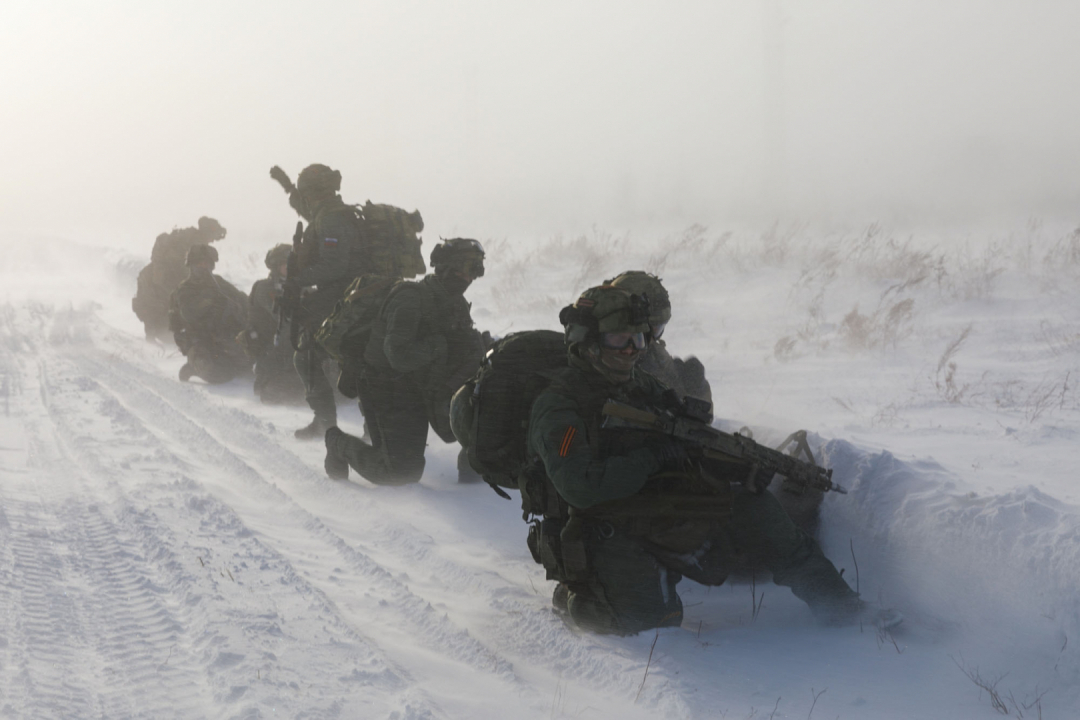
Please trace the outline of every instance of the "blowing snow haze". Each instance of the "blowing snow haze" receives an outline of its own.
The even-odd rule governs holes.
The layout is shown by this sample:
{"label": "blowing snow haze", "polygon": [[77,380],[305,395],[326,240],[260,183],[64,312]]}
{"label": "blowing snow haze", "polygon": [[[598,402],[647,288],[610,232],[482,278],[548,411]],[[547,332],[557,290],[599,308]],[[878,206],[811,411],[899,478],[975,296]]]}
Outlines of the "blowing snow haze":
{"label": "blowing snow haze", "polygon": [[0,230],[6,243],[17,237],[55,234],[142,246],[168,227],[189,225],[203,213],[221,219],[233,236],[265,244],[284,240],[294,217],[266,170],[277,163],[293,174],[312,161],[341,168],[347,201],[375,200],[423,210],[430,235],[462,233],[483,237],[576,230],[591,225],[624,228],[797,219],[948,223],[1073,213],[1080,199],[1079,65],[1075,37],[1080,7],[1064,2],[1025,3],[982,0],[939,2],[685,2],[681,3],[341,2],[7,2],[0,9],[0,164]]}

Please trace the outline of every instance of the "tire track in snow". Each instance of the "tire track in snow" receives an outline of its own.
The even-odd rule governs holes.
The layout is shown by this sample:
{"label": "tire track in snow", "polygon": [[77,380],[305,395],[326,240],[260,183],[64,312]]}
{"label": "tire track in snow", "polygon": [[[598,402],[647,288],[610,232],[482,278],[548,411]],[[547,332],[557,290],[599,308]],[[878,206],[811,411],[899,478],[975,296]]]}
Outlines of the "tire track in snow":
{"label": "tire track in snow", "polygon": [[[432,538],[417,527],[393,522],[376,504],[364,502],[359,487],[330,482],[317,470],[277,442],[264,422],[240,410],[211,404],[205,394],[196,388],[147,371],[117,357],[117,368],[103,367],[98,352],[78,357],[96,377],[124,396],[124,402],[144,417],[157,419],[166,434],[175,431],[174,423],[161,420],[172,410],[194,426],[176,437],[188,448],[210,443],[214,448],[203,453],[225,463],[238,475],[273,487],[266,500],[286,500],[301,515],[308,530],[325,536],[349,562],[350,566],[364,577],[397,589],[382,599],[409,610],[405,621],[423,635],[416,642],[430,645],[433,638],[457,659],[473,660],[480,654],[481,669],[508,649],[547,668],[552,678],[570,677],[596,691],[632,699],[647,662],[636,648],[616,640],[574,634],[552,613],[546,596],[541,600],[509,584],[494,570],[479,571],[441,557]],[[446,640],[448,620],[370,557],[339,537],[299,504],[298,500],[267,478],[278,478],[284,487],[310,481],[310,487],[324,489],[356,512],[357,523],[372,529],[379,540],[379,552],[390,551],[418,573],[427,572],[458,593],[471,598],[478,595],[491,605],[491,621],[472,633],[453,628],[454,640]],[[685,694],[694,692],[673,675],[650,700],[668,716],[688,716]],[[548,689],[531,688],[528,693],[539,707],[549,707]]]}
{"label": "tire track in snow", "polygon": [[4,670],[3,712],[29,717],[90,716],[95,706],[93,693],[80,678],[84,650],[78,642],[57,642],[57,638],[71,638],[77,641],[82,635],[82,620],[75,598],[67,595],[61,547],[56,547],[54,535],[59,528],[56,517],[50,517],[37,502],[10,499],[5,492],[4,502],[12,529],[5,539],[5,565],[9,568],[11,609],[18,612],[7,621],[9,659]]}
{"label": "tire track in snow", "polygon": [[[238,584],[226,566],[219,568],[222,579],[229,572],[229,582],[222,581],[205,593],[194,587],[189,573],[179,572],[165,582],[187,607],[195,603],[187,644],[193,663],[205,678],[191,684],[205,685],[208,677],[214,689],[213,699],[202,702],[202,706],[240,703],[251,686],[242,675],[262,676],[258,662],[277,668],[273,652],[233,652],[257,650],[266,645],[280,647],[283,638],[308,642],[321,636],[324,643],[341,645],[343,651],[324,653],[336,666],[327,668],[331,688],[301,688],[295,680],[279,683],[279,690],[294,697],[285,698],[280,709],[293,708],[286,714],[320,717],[319,704],[332,718],[349,708],[387,715],[394,708],[416,718],[435,717],[440,713],[416,687],[408,687],[402,678],[407,674],[389,667],[340,618],[322,593],[310,587],[276,553],[257,542],[227,506],[196,492],[201,487],[189,479],[168,483],[184,495],[179,504],[204,536],[236,538],[248,551],[229,553],[223,548],[205,548],[207,557],[216,549],[221,557],[241,557],[270,572],[263,585],[286,584],[290,595],[300,594],[306,612],[313,612],[311,622],[289,623],[295,629],[290,636],[281,613],[269,612],[255,618],[233,607]],[[43,393],[60,435],[68,436],[78,465],[89,468],[100,483],[117,486],[132,460],[115,461],[102,447],[114,450],[122,442],[102,424],[118,425],[122,432],[133,434],[154,460],[183,469],[187,464],[173,456],[99,383],[70,366],[49,372],[52,384],[66,391]],[[144,623],[103,639],[102,646],[114,652],[113,661],[126,663],[125,677],[136,684],[145,679],[160,685],[162,668],[168,668],[172,653],[165,657],[162,649],[175,639],[161,627]],[[159,566],[175,568],[183,563],[161,546],[160,537],[169,533],[151,514],[128,505],[120,514],[131,521]],[[129,596],[126,602],[113,603],[114,614],[128,624],[139,618],[161,618],[160,608],[151,602],[149,606]],[[87,564],[101,564],[100,572],[114,580],[114,586],[132,591],[152,584],[145,577],[126,575],[113,579],[117,566],[95,562],[95,554]],[[85,532],[89,545],[107,543],[114,530],[100,525]],[[162,712],[148,711],[147,718],[175,713],[180,706],[163,699]],[[131,663],[139,647],[147,649],[146,662]],[[336,686],[345,687],[360,699],[342,697]],[[234,710],[259,711],[247,700]],[[79,435],[81,425],[93,426],[90,435]],[[233,621],[241,626],[239,632],[230,633],[228,626]],[[150,692],[160,699],[162,690],[155,686]],[[121,707],[115,707],[116,714],[128,715]],[[164,619],[165,626],[175,625],[171,618]],[[87,397],[96,397],[97,403],[90,405]],[[201,602],[210,594],[214,603]],[[206,566],[201,556],[197,557],[200,566]],[[157,485],[154,477],[146,486]],[[111,620],[104,627],[117,627]],[[130,686],[122,694],[132,695]]]}
{"label": "tire track in snow", "polygon": [[[11,352],[12,345],[5,345],[4,367],[19,374],[19,386],[33,384],[25,378],[36,376],[37,392],[22,394],[13,408],[20,431],[28,473],[4,484],[4,546],[10,549],[7,574],[18,598],[13,646],[8,651],[20,668],[17,684],[6,681],[0,687],[23,690],[21,697],[3,707],[22,715],[47,717],[100,715],[134,717],[191,716],[192,684],[190,676],[179,678],[182,691],[171,692],[170,676],[180,673],[175,667],[163,674],[157,667],[146,643],[164,634],[175,635],[180,626],[143,580],[145,572],[121,541],[122,533],[98,506],[102,498],[89,492],[87,479],[64,444],[72,429],[57,421],[42,345],[33,341],[15,349],[30,349],[35,357]],[[14,313],[4,313],[9,337]]]}
{"label": "tire track in snow", "polygon": [[[105,364],[96,353],[82,353],[75,359],[86,373],[123,401],[124,407],[181,447],[171,451],[190,456],[192,465],[212,466],[229,474],[232,479],[248,483],[243,496],[262,504],[275,504],[283,508],[275,517],[275,527],[260,528],[266,540],[280,534],[279,524],[287,519],[326,547],[368,583],[372,601],[364,609],[370,619],[384,617],[383,628],[409,628],[414,645],[437,648],[451,659],[510,682],[516,682],[510,665],[411,591],[405,583],[361,551],[349,544],[229,447],[238,444],[260,457],[260,464],[272,467],[278,476],[294,474],[314,483],[322,481],[311,467],[267,439],[264,424],[248,415],[210,407],[210,412],[232,415],[226,422],[214,422],[206,416],[206,399],[190,387],[152,375],[121,361],[123,373]],[[256,516],[244,522],[260,522]],[[191,419],[188,414],[197,415],[198,421]],[[278,551],[289,549],[279,545]]]}

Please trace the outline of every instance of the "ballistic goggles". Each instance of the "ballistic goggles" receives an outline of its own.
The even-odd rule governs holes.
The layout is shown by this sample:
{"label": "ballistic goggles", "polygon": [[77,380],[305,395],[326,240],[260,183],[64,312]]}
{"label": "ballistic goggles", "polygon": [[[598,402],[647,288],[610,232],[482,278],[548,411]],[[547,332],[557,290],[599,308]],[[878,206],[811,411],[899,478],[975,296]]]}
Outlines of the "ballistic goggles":
{"label": "ballistic goggles", "polygon": [[460,238],[444,241],[443,247],[447,266],[457,269],[467,274],[474,279],[483,277],[485,269],[484,262],[485,253],[481,244],[474,239]]}
{"label": "ballistic goggles", "polygon": [[600,343],[602,347],[617,350],[621,350],[626,348],[632,344],[636,350],[644,350],[647,345],[647,340],[645,334],[641,332],[605,332],[600,334]]}

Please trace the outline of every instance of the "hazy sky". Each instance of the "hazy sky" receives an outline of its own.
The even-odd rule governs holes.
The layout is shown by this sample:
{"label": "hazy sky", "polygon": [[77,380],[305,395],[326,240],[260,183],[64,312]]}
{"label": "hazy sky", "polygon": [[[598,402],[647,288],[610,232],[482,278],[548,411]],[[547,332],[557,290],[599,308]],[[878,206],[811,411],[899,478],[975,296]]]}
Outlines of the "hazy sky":
{"label": "hazy sky", "polygon": [[159,232],[213,214],[235,235],[261,240],[286,240],[294,217],[267,170],[277,162],[293,175],[313,161],[341,169],[345,200],[387,202],[422,211],[431,234],[462,233],[483,238],[579,230],[592,224],[613,228],[765,222],[775,217],[970,222],[994,217],[1080,214],[1080,3],[1007,0],[824,0],[492,2],[73,1],[3,0],[0,11],[0,242],[29,233],[150,241]]}

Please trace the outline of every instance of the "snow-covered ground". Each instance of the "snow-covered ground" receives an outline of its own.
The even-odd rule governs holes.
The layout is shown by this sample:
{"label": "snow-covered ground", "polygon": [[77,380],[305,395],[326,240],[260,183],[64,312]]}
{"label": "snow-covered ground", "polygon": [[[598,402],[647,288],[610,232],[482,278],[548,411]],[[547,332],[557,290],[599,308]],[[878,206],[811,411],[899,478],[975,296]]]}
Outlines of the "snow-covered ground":
{"label": "snow-covered ground", "polygon": [[[403,489],[329,481],[322,472],[322,447],[293,440],[292,430],[308,421],[306,408],[261,406],[243,382],[214,387],[175,380],[182,359],[175,350],[146,343],[129,306],[135,276],[149,252],[56,239],[6,243],[0,270],[0,717],[427,718],[1080,718],[1080,489],[1075,468],[1080,417],[1080,239],[1070,226],[1031,225],[999,231],[903,234],[875,226],[844,233],[780,227],[756,233],[694,228],[674,233],[490,240],[488,274],[469,291],[477,324],[496,333],[557,325],[557,311],[585,287],[632,267],[659,273],[671,291],[675,316],[666,336],[674,354],[700,356],[713,385],[717,416],[751,425],[765,439],[805,427],[848,495],[831,494],[824,505],[822,537],[826,550],[863,594],[903,610],[908,621],[890,636],[866,628],[822,629],[788,591],[770,585],[680,586],[687,609],[683,627],[624,639],[575,633],[550,611],[551,586],[528,554],[519,509],[481,485],[456,484],[455,449],[433,438],[423,482]],[[262,249],[228,239],[218,271],[245,289],[262,273]],[[359,434],[362,418],[343,405],[341,425]]]}

